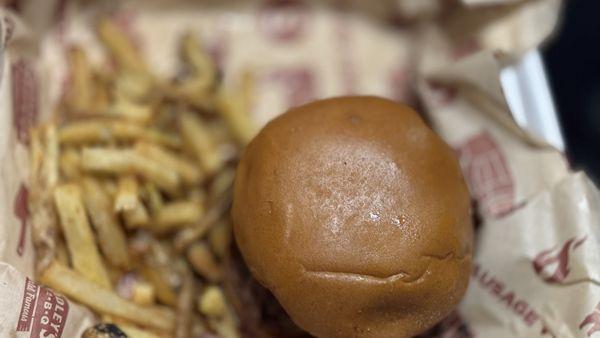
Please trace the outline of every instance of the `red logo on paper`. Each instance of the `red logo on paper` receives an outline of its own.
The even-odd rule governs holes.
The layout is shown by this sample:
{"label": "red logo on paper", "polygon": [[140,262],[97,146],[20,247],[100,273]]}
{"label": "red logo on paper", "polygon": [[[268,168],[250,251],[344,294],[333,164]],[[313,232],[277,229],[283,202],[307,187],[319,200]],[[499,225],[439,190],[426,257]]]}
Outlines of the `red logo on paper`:
{"label": "red logo on paper", "polygon": [[35,125],[38,115],[38,87],[36,78],[33,70],[29,62],[22,59],[12,64],[11,70],[12,74],[12,88],[13,110],[13,123],[15,128],[18,141],[23,144],[27,145],[29,141],[29,129]]}
{"label": "red logo on paper", "polygon": [[437,106],[445,106],[451,103],[456,100],[458,92],[456,88],[450,87],[439,83],[434,81],[429,81],[428,84],[430,91],[431,99],[433,103]]}
{"label": "red logo on paper", "polygon": [[533,261],[533,270],[546,282],[552,284],[559,284],[563,283],[570,273],[569,258],[570,253],[576,249],[586,241],[587,236],[578,239],[574,237],[566,241],[561,248],[554,248],[543,251],[536,256]]}
{"label": "red logo on paper", "polygon": [[16,331],[21,332],[26,332],[30,331],[30,337],[48,337],[61,338],[68,314],[69,309],[69,305],[66,299],[62,296],[55,294],[52,290],[45,288],[41,288],[28,278],[26,278],[24,294],[18,321]]}
{"label": "red logo on paper", "polygon": [[588,337],[590,337],[595,333],[596,333],[600,332],[600,303],[598,303],[598,304],[592,313],[589,314],[582,322],[579,326],[580,331],[581,330],[585,327],[591,325],[586,333]]}
{"label": "red logo on paper", "polygon": [[286,91],[287,104],[291,107],[301,105],[314,99],[316,95],[314,74],[308,68],[290,68],[286,69],[276,70],[268,75],[267,80],[281,84]]}
{"label": "red logo on paper", "polygon": [[308,7],[303,1],[295,0],[272,0],[266,2],[259,12],[258,19],[258,25],[260,30],[268,37],[277,42],[289,42],[294,41],[303,36],[306,29],[308,18]]}
{"label": "red logo on paper", "polygon": [[20,220],[20,230],[19,241],[17,247],[17,255],[22,256],[24,252],[28,213],[28,190],[22,183],[15,197],[13,208],[14,215]]}
{"label": "red logo on paper", "polygon": [[458,148],[461,163],[463,164],[463,170],[472,192],[486,213],[493,216],[499,216],[504,214],[512,209],[514,205],[514,186],[512,176],[507,164],[503,153],[491,135],[486,131],[471,138]]}

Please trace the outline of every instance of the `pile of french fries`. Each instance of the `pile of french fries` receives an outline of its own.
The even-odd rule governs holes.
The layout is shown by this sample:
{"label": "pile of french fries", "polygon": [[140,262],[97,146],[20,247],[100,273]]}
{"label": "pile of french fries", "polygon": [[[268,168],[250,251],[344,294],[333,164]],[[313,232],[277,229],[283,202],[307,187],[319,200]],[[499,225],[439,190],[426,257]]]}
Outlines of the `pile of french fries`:
{"label": "pile of french fries", "polygon": [[[106,327],[117,327],[128,337],[197,337],[210,333],[217,337],[232,338],[239,337],[236,318],[222,289],[222,261],[232,237],[228,215],[235,164],[239,152],[256,131],[247,115],[252,89],[252,80],[249,74],[241,74],[239,85],[225,90],[220,82],[219,72],[195,35],[186,33],[181,40],[182,69],[174,79],[162,79],[154,75],[132,43],[111,19],[100,19],[97,25],[97,35],[109,55],[105,64],[92,65],[82,47],[72,46],[66,54],[70,64],[70,85],[51,119],[31,130],[31,186],[29,206],[36,254],[36,269],[39,281],[95,311]],[[85,336],[92,337],[100,328],[89,329]]]}

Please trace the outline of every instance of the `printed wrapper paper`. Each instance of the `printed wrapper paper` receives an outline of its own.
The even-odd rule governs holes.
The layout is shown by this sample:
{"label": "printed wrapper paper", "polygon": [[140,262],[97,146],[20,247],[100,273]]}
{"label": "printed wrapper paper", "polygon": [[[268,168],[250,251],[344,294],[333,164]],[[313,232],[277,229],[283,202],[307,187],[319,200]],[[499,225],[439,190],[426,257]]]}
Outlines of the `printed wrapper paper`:
{"label": "printed wrapper paper", "polygon": [[174,73],[177,65],[177,42],[183,31],[196,30],[221,71],[226,86],[235,85],[243,71],[252,72],[256,90],[251,115],[259,126],[287,108],[318,98],[346,94],[375,94],[421,106],[426,119],[457,152],[483,224],[479,227],[471,286],[458,311],[441,324],[434,337],[600,337],[599,235],[600,216],[598,191],[583,173],[571,174],[563,155],[521,128],[513,120],[500,88],[499,73],[502,66],[542,43],[555,29],[561,3],[557,0],[463,0],[461,5],[454,1],[416,0],[370,2],[358,1],[168,1],[72,2],[31,0],[20,2],[20,15],[0,10],[0,337],[33,337],[46,313],[59,315],[61,325],[48,327],[56,337],[77,337],[95,318],[90,312],[25,278],[33,278],[33,248],[27,214],[27,129],[48,115],[70,81],[64,51],[72,44],[83,45],[94,63],[103,61],[103,51],[94,34],[93,23],[100,16],[111,16],[133,40],[155,72],[166,76]]}

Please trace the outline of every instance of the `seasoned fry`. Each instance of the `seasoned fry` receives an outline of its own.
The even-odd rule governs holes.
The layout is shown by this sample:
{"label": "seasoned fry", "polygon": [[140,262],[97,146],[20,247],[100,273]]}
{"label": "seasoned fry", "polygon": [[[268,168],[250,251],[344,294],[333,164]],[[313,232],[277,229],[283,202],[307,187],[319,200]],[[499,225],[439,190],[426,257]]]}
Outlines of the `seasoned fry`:
{"label": "seasoned fry", "polygon": [[108,275],[97,248],[92,230],[87,218],[82,198],[81,188],[75,184],[65,184],[56,187],[54,191],[54,196],[55,202],[60,218],[60,222],[70,256],[74,269],[80,273],[86,278],[97,285],[107,289],[110,288],[110,281]]}
{"label": "seasoned fry", "polygon": [[161,163],[177,172],[181,176],[185,183],[192,185],[200,183],[203,177],[202,170],[193,162],[179,155],[173,153],[166,149],[157,145],[145,142],[138,142],[135,147],[136,152],[145,157]]}
{"label": "seasoned fry", "polygon": [[129,149],[88,148],[84,148],[82,154],[82,162],[84,170],[120,174],[137,174],[143,177],[149,181],[155,182],[158,186],[167,191],[175,191],[179,187],[180,179],[176,172],[160,163],[143,157]]}
{"label": "seasoned fry", "polygon": [[223,159],[221,158],[216,150],[215,145],[206,127],[200,119],[191,113],[184,113],[180,115],[179,123],[179,127],[185,141],[193,151],[197,160],[208,176],[212,175],[223,166]]}
{"label": "seasoned fry", "polygon": [[206,244],[201,242],[197,242],[190,246],[187,251],[187,257],[194,270],[208,280],[212,282],[217,282],[221,279],[222,273],[220,268],[210,250]]}
{"label": "seasoned fry", "polygon": [[184,280],[181,290],[178,296],[176,311],[177,315],[176,325],[174,334],[175,338],[191,338],[191,329],[192,313],[194,306],[194,302],[197,287],[196,282],[192,274],[188,273]]}
{"label": "seasoned fry", "polygon": [[127,36],[114,22],[107,18],[103,18],[99,22],[97,31],[100,39],[105,46],[113,56],[118,65],[126,71],[145,73],[147,68],[143,59],[137,50],[126,36]]}
{"label": "seasoned fry", "polygon": [[167,331],[173,330],[175,322],[175,315],[170,309],[158,306],[141,306],[123,299],[111,291],[97,287],[96,285],[74,271],[56,262],[54,262],[44,271],[40,278],[41,282],[63,293],[69,297],[83,304],[100,313],[108,314],[128,320],[136,324]]}
{"label": "seasoned fry", "polygon": [[173,202],[164,205],[156,215],[154,220],[155,230],[168,230],[180,226],[197,222],[204,213],[204,210],[202,204],[191,201],[179,201]]}
{"label": "seasoned fry", "polygon": [[82,180],[83,193],[83,200],[95,230],[98,236],[98,243],[102,252],[108,261],[113,265],[122,268],[128,268],[130,264],[130,260],[126,240],[126,236],[117,218],[112,209],[111,199],[99,182],[91,177],[87,177]]}
{"label": "seasoned fry", "polygon": [[220,287],[212,285],[206,288],[198,299],[198,308],[201,313],[209,317],[213,317],[220,318],[225,316],[227,310],[225,297]]}
{"label": "seasoned fry", "polygon": [[70,180],[74,180],[78,179],[81,175],[81,157],[78,151],[72,148],[70,148],[62,151],[60,155],[59,162],[60,171],[62,176],[66,179]]}
{"label": "seasoned fry", "polygon": [[115,198],[114,206],[114,210],[118,212],[121,211],[129,211],[133,210],[141,203],[138,195],[139,191],[138,183],[134,176],[127,175],[119,178],[117,194]]}

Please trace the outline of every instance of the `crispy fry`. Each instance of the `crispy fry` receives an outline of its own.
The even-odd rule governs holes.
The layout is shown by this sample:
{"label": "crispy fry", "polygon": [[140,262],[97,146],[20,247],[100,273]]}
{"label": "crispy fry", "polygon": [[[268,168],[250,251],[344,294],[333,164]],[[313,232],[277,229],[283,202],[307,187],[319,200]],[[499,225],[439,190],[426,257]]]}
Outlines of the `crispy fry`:
{"label": "crispy fry", "polygon": [[72,148],[70,148],[62,151],[60,155],[59,162],[60,171],[62,176],[63,177],[68,180],[74,180],[78,179],[81,175],[81,157],[78,151]]}
{"label": "crispy fry", "polygon": [[257,128],[250,118],[249,113],[250,108],[248,103],[244,101],[244,96],[232,94],[221,90],[217,99],[217,110],[223,117],[231,131],[240,145],[245,145],[253,138],[257,131]]}
{"label": "crispy fry", "polygon": [[56,245],[58,229],[56,211],[54,207],[53,190],[56,183],[54,180],[53,151],[48,151],[48,148],[58,148],[58,146],[49,143],[56,142],[56,138],[47,139],[48,133],[44,132],[47,126],[41,126],[33,129],[30,135],[31,185],[28,196],[28,205],[31,222],[33,226],[32,237],[35,249],[36,261],[36,273],[42,271],[51,263],[55,256],[56,252]]}
{"label": "crispy fry", "polygon": [[140,281],[134,285],[132,299],[132,301],[138,304],[143,305],[150,305],[155,303],[155,295],[154,288],[150,283]]}
{"label": "crispy fry", "polygon": [[232,232],[231,225],[228,220],[221,220],[213,226],[210,230],[208,234],[208,241],[212,250],[220,260],[224,258],[232,239]]}
{"label": "crispy fry", "polygon": [[59,145],[57,133],[57,128],[55,122],[50,122],[43,127],[45,147],[44,158],[42,162],[42,174],[46,181],[46,188],[53,187],[58,183],[59,173]]}
{"label": "crispy fry", "polygon": [[143,157],[139,155],[132,150],[126,149],[90,148],[84,148],[82,155],[82,162],[84,170],[120,174],[137,174],[150,181],[155,182],[158,186],[167,191],[175,191],[179,187],[180,179],[176,172],[160,163]]}
{"label": "crispy fry", "polygon": [[226,194],[231,194],[231,191],[235,177],[235,170],[231,168],[228,168],[221,171],[215,178],[211,184],[209,188],[209,200],[214,202],[220,199]]}
{"label": "crispy fry", "polygon": [[179,251],[183,251],[193,242],[202,238],[214,223],[215,224],[223,214],[229,208],[231,196],[224,196],[221,200],[217,201],[213,206],[209,208],[205,216],[203,217],[197,222],[191,226],[183,229],[178,232],[175,237],[174,240],[175,249]]}
{"label": "crispy fry", "polygon": [[88,212],[89,216],[98,236],[98,243],[102,252],[108,261],[113,265],[122,268],[128,268],[130,264],[130,260],[128,252],[125,233],[112,209],[111,199],[98,181],[90,177],[86,177],[82,181],[84,203]]}
{"label": "crispy fry", "polygon": [[61,143],[66,144],[97,143],[106,143],[118,141],[126,141],[143,140],[164,145],[168,147],[176,148],[180,147],[182,142],[179,136],[162,132],[156,129],[148,128],[136,123],[130,121],[114,119],[90,119],[70,123],[60,128],[58,137]]}
{"label": "crispy fry", "polygon": [[93,93],[93,75],[90,64],[84,51],[81,47],[75,46],[68,50],[68,56],[71,72],[71,85],[68,97],[68,105],[77,113],[90,113]]}
{"label": "crispy fry", "polygon": [[184,113],[180,115],[179,123],[179,127],[185,141],[192,150],[198,162],[205,171],[207,175],[211,176],[212,175],[223,166],[223,160],[219,155],[215,148],[215,145],[206,127],[200,119],[191,113]]}
{"label": "crispy fry", "polygon": [[202,170],[193,162],[185,158],[157,145],[145,142],[138,142],[135,147],[136,152],[145,157],[161,163],[177,172],[181,176],[185,183],[192,185],[197,184],[201,181],[203,177]]}
{"label": "crispy fry", "polygon": [[145,227],[150,223],[150,217],[144,205],[138,202],[133,209],[123,211],[123,214],[127,228],[132,229],[134,228]]}
{"label": "crispy fry", "polygon": [[69,254],[66,245],[61,237],[58,237],[56,243],[56,260],[60,262],[62,264],[69,267],[70,263]]}
{"label": "crispy fry", "polygon": [[148,123],[153,116],[153,110],[151,106],[147,104],[136,103],[127,99],[117,99],[109,108],[107,111],[108,115],[113,116],[118,118],[121,117],[127,120],[142,124]]}
{"label": "crispy fry", "polygon": [[166,280],[164,275],[161,275],[160,271],[148,266],[144,266],[141,268],[141,272],[145,279],[149,281],[154,288],[157,299],[164,304],[171,306],[175,306],[177,302],[177,295]]}
{"label": "crispy fry", "polygon": [[70,256],[74,269],[95,284],[104,288],[110,288],[110,281],[108,275],[97,248],[92,230],[87,218],[82,198],[81,188],[75,184],[65,184],[56,187],[54,191],[54,197],[56,206],[59,214],[63,233],[65,237]]}
{"label": "crispy fry", "polygon": [[122,72],[116,76],[114,85],[115,89],[114,95],[118,98],[130,100],[138,102],[146,98],[151,92],[153,88],[153,81],[151,77],[144,73]]}
{"label": "crispy fry", "polygon": [[118,189],[114,204],[114,209],[116,212],[125,211],[129,211],[133,210],[141,203],[138,195],[139,191],[138,183],[134,176],[127,175],[119,178],[118,185]]}
{"label": "crispy fry", "polygon": [[204,209],[201,203],[190,201],[178,201],[165,204],[155,216],[154,223],[156,230],[167,230],[184,225],[188,225],[198,221],[204,213]]}
{"label": "crispy fry", "polygon": [[222,273],[220,268],[210,250],[206,244],[201,242],[197,242],[190,246],[187,251],[187,257],[194,270],[208,280],[212,282],[217,282],[221,279]]}
{"label": "crispy fry", "polygon": [[150,182],[146,182],[144,185],[142,193],[143,193],[143,198],[146,202],[149,207],[151,214],[157,214],[163,206],[164,204],[163,198],[156,186]]}
{"label": "crispy fry", "polygon": [[102,18],[99,22],[97,29],[100,39],[113,56],[118,65],[126,71],[145,73],[147,68],[144,61],[136,48],[135,48],[130,40],[126,38],[127,35],[112,21],[108,18]]}
{"label": "crispy fry", "polygon": [[116,316],[130,321],[136,324],[167,331],[174,329],[175,317],[173,312],[168,308],[156,306],[141,306],[123,299],[111,291],[97,287],[96,285],[74,271],[65,267],[59,263],[54,262],[45,270],[40,279],[43,283],[63,293],[69,297],[91,308],[97,312]]}
{"label": "crispy fry", "polygon": [[213,317],[220,318],[225,316],[227,310],[226,307],[227,307],[225,297],[220,287],[212,285],[206,288],[203,292],[198,299],[198,308],[199,312],[209,317]]}
{"label": "crispy fry", "polygon": [[184,35],[182,43],[182,55],[185,61],[192,67],[193,77],[198,82],[198,88],[208,88],[214,85],[216,78],[217,71],[215,66],[209,55],[204,51],[198,37],[191,33],[188,33]]}
{"label": "crispy fry", "polygon": [[177,315],[176,325],[174,334],[175,338],[191,338],[191,324],[194,305],[194,300],[196,296],[197,286],[194,276],[190,273],[188,273],[184,280],[181,290],[178,296],[176,311]]}

